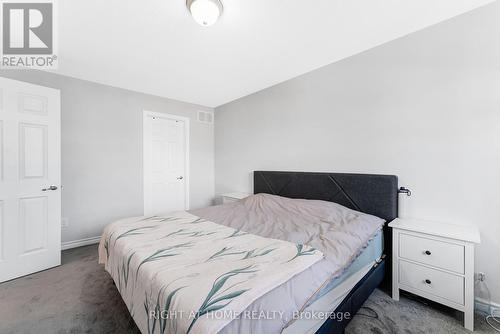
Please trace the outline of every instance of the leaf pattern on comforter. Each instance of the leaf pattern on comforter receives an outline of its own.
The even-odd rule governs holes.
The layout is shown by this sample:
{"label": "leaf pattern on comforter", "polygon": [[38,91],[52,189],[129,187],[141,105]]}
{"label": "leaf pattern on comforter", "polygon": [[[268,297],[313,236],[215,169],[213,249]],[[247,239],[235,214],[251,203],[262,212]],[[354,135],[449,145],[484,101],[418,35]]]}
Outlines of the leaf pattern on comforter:
{"label": "leaf pattern on comforter", "polygon": [[99,260],[111,275],[130,312],[142,333],[153,334],[175,333],[204,334],[217,333],[235,317],[239,316],[252,302],[323,258],[323,253],[303,244],[298,245],[285,241],[261,237],[208,221],[185,212],[176,212],[164,217],[156,216],[125,219],[111,224],[104,231],[99,248]]}

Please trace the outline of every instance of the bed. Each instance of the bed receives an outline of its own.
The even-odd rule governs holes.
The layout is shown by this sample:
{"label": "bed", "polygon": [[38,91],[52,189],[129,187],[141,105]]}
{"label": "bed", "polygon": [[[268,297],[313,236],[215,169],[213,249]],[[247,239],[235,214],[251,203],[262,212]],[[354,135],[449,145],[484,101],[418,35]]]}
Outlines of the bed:
{"label": "bed", "polygon": [[[333,313],[349,313],[354,316],[369,296],[379,286],[388,292],[391,287],[391,277],[392,231],[387,225],[398,216],[398,176],[389,175],[338,173],[281,172],[277,171],[254,171],[254,193],[267,193],[292,198],[314,199],[334,202],[357,211],[367,213],[384,219],[385,223],[382,230],[383,240],[383,255],[353,287],[334,310]],[[336,318],[326,319],[315,334],[334,334],[343,333],[345,328],[353,317],[340,319]]]}
{"label": "bed", "polygon": [[[310,333],[342,333],[346,325],[369,295],[383,280],[387,264],[382,253],[391,254],[387,247],[391,239],[386,224],[397,216],[397,180],[396,176],[322,173],[275,172],[257,171],[254,175],[254,195],[239,202],[191,211],[151,217],[137,217],[113,223],[105,229],[100,246],[100,262],[105,264],[139,328],[144,333],[283,333],[287,334]],[[189,310],[199,310],[189,316],[179,317]]]}

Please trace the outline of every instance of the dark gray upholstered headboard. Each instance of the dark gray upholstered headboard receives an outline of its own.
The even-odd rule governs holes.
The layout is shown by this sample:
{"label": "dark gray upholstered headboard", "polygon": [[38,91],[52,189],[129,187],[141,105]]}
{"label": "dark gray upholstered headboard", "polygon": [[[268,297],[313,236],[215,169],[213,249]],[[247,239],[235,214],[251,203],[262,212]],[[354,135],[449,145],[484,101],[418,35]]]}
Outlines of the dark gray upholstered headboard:
{"label": "dark gray upholstered headboard", "polygon": [[355,210],[377,216],[389,222],[396,218],[398,214],[398,181],[397,176],[389,175],[332,173],[298,172],[260,171],[254,171],[254,193],[267,193],[285,197],[322,200],[334,202]]}
{"label": "dark gray upholstered headboard", "polygon": [[[322,200],[334,202],[355,210],[380,217],[387,221],[384,230],[384,253],[390,258],[392,251],[392,230],[386,225],[398,216],[398,176],[388,175],[331,173],[298,172],[254,171],[254,194],[265,193],[291,198],[296,198]],[[386,262],[386,273],[383,287],[390,289],[391,271],[391,260]]]}

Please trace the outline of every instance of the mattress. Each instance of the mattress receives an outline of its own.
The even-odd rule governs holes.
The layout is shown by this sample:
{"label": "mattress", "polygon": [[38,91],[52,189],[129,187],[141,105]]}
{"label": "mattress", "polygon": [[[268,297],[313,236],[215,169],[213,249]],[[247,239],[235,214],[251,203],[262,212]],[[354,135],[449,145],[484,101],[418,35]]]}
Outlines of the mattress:
{"label": "mattress", "polygon": [[384,244],[382,231],[379,231],[369,242],[368,244],[362,251],[357,258],[353,261],[351,265],[346,268],[343,273],[329,281],[329,282],[315,297],[308,305],[310,305],[340,285],[345,281],[353,276],[361,270],[367,266],[370,266],[383,255],[383,246]]}
{"label": "mattress", "polygon": [[[353,266],[349,272],[349,275],[343,276],[342,280],[337,280],[338,284],[319,298],[305,309],[297,320],[293,322],[282,331],[282,334],[312,334],[316,333],[327,319],[327,318],[332,316],[339,320],[346,315],[341,312],[332,314],[361,279],[368,273],[375,263],[375,260],[359,268]],[[353,271],[355,267],[358,271]]]}
{"label": "mattress", "polygon": [[[239,333],[278,333],[295,322],[294,314],[303,310],[342,284],[343,279],[349,279],[350,273],[363,266],[365,258],[379,256],[382,243],[380,232],[384,223],[382,219],[346,208],[335,203],[313,200],[286,199],[282,197],[265,194],[258,194],[246,198],[237,202],[190,211],[193,214],[216,223],[260,236],[311,245],[323,252],[325,258],[253,302],[245,311],[249,314],[265,314],[264,318],[239,318],[229,323],[220,333],[224,334]],[[375,249],[378,244],[380,249]]]}

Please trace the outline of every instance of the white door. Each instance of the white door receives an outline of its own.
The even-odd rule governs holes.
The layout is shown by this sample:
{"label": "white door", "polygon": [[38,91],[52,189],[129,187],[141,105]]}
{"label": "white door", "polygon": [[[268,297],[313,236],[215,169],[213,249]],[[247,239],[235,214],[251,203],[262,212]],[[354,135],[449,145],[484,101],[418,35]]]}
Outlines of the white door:
{"label": "white door", "polygon": [[188,153],[189,141],[189,119],[181,117],[144,111],[144,207],[145,215],[153,215],[188,209],[188,166],[189,157]]}
{"label": "white door", "polygon": [[29,84],[0,77],[0,282],[8,280],[59,265],[61,253],[61,222],[60,163],[60,94],[58,90]]}

